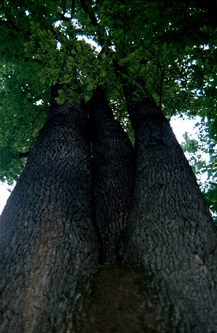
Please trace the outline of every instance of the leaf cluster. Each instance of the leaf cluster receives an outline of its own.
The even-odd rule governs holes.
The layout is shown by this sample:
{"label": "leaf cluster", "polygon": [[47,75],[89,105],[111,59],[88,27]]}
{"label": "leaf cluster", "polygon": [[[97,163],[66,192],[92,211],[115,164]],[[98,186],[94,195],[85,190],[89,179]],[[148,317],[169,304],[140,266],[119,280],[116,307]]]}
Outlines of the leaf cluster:
{"label": "leaf cluster", "polygon": [[[214,2],[192,1],[181,2],[177,1],[107,0],[90,0],[24,1],[17,0],[13,1],[4,1],[0,7],[0,49],[2,69],[0,74],[1,94],[1,120],[0,147],[2,159],[0,164],[1,178],[9,180],[16,178],[21,171],[24,163],[20,156],[31,149],[35,138],[45,119],[49,104],[49,90],[52,82],[68,86],[68,92],[61,90],[57,101],[62,104],[66,98],[88,100],[96,87],[103,87],[106,91],[116,118],[119,120],[133,141],[133,135],[123,96],[123,82],[127,82],[136,87],[137,95],[151,95],[161,107],[167,117],[184,113],[191,117],[198,115],[206,122],[206,132],[203,145],[200,137],[200,145],[211,157],[211,152],[205,143],[211,142],[215,148],[217,138],[216,95],[217,79],[216,75],[217,29],[216,21],[213,15],[217,6]],[[200,164],[199,159],[194,163],[196,172],[200,173],[204,166]],[[213,155],[210,172],[214,172],[215,149]],[[186,137],[186,150],[192,150],[192,146]],[[207,197],[214,185],[210,185],[210,190],[206,190]]]}

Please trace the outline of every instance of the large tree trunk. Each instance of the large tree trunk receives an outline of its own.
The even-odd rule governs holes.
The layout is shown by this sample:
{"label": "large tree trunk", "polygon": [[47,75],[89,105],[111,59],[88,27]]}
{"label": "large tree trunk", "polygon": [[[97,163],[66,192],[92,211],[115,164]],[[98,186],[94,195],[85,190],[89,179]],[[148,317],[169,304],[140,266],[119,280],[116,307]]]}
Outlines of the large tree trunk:
{"label": "large tree trunk", "polygon": [[[136,179],[133,211],[127,224],[131,205],[133,184],[132,148],[124,133],[114,119],[105,97],[101,94],[90,101],[93,153],[95,203],[96,213],[93,212],[92,183],[89,141],[87,137],[87,122],[84,109],[80,104],[66,102],[62,107],[52,103],[48,119],[38,138],[22,175],[16,186],[1,217],[0,232],[0,294],[0,321],[1,333],[82,332],[153,332],[162,333],[171,332],[196,333],[217,331],[216,290],[217,261],[216,256],[216,230],[192,171],[168,123],[155,103],[146,99],[134,104],[132,97],[128,104],[136,137]],[[113,264],[101,266],[92,279],[80,284],[81,279],[90,275],[99,262],[99,243],[94,223],[95,216],[103,247],[103,261],[115,261],[119,238],[126,222],[124,258],[125,264]],[[82,310],[80,300],[84,301]]]}
{"label": "large tree trunk", "polygon": [[111,109],[109,105],[104,92],[98,89],[90,100],[87,105],[90,115],[90,127],[92,143],[93,165],[94,201],[96,224],[98,228],[102,246],[102,262],[113,262],[121,259],[121,250],[122,246],[121,241],[123,235],[123,231],[128,221],[132,208],[133,201],[134,173],[133,147],[127,135],[124,131],[119,122],[115,120]]}
{"label": "large tree trunk", "polygon": [[[167,310],[171,312],[172,323],[171,332],[217,332],[217,244],[217,236],[216,229],[207,206],[196,182],[195,177],[167,121],[160,110],[152,100],[146,99],[133,104],[131,99],[128,104],[135,133],[136,141],[135,145],[136,163],[134,206],[128,230],[128,241],[125,248],[124,261],[143,264],[145,268],[154,274],[156,287],[165,295],[165,302],[172,304],[173,310],[169,306]],[[162,302],[161,306],[163,311],[166,303]]]}
{"label": "large tree trunk", "polygon": [[48,119],[40,133],[23,172],[1,216],[0,233],[1,274],[0,291],[1,312],[0,321],[1,333],[62,332],[73,332],[73,308],[79,297],[75,292],[78,280],[89,275],[97,264],[99,260],[99,243],[93,221],[90,148],[87,136],[87,122],[84,108],[79,104],[66,102],[61,106],[56,104],[53,99]]}

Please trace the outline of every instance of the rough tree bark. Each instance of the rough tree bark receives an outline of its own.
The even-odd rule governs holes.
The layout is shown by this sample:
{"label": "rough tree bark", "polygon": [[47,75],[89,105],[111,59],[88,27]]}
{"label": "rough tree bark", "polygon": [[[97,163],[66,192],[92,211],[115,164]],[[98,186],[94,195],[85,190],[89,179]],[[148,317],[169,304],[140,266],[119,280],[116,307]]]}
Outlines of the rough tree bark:
{"label": "rough tree bark", "polygon": [[109,105],[105,94],[102,90],[98,89],[94,94],[87,104],[90,116],[90,128],[92,144],[93,166],[94,201],[96,224],[98,228],[102,246],[102,262],[113,262],[121,259],[121,250],[122,246],[121,241],[124,228],[128,221],[132,209],[133,199],[134,177],[133,147],[127,135],[124,131],[119,122],[115,120],[111,109]]}
{"label": "rough tree bark", "polygon": [[[174,332],[190,333],[217,332],[216,287],[217,266],[216,253],[216,230],[192,171],[168,123],[155,103],[147,98],[135,103],[126,93],[126,97],[136,137],[135,184],[134,205],[125,236],[124,260],[126,264],[116,264],[100,266],[98,277],[94,275],[95,287],[88,282],[77,288],[77,282],[90,275],[98,265],[100,248],[94,221],[91,175],[90,146],[87,136],[87,119],[82,105],[67,102],[61,107],[52,102],[49,116],[29,157],[27,165],[2,214],[0,226],[0,321],[1,333],[101,332],[155,332],[159,333]],[[125,215],[121,210],[111,216],[116,218],[103,225],[106,210],[116,205],[117,198],[113,204],[109,191],[103,207],[100,207],[107,184],[114,180],[121,184],[113,188],[115,199],[122,192],[127,194],[130,188],[116,172],[111,176],[113,170],[124,171],[133,150],[123,132],[113,119],[105,97],[101,94],[90,101],[94,159],[95,200],[102,232],[101,242],[108,242],[104,235],[108,235],[110,250],[104,246],[104,260],[114,261],[117,246],[110,243],[116,240],[111,225],[124,227],[126,221],[118,218]],[[84,302],[84,307],[76,309],[82,294],[90,295],[91,302]],[[107,159],[116,161],[116,157],[120,164],[106,164]],[[100,166],[107,168],[108,174],[102,174]],[[120,202],[126,208],[129,197]],[[126,179],[131,176],[130,167],[125,174]],[[88,309],[83,317],[83,308]],[[79,319],[85,318],[83,325]],[[124,158],[120,161],[121,154]]]}
{"label": "rough tree bark", "polygon": [[[53,97],[48,119],[40,133],[30,155],[26,166],[1,216],[0,231],[0,271],[1,277],[0,294],[0,321],[1,333],[62,332],[73,332],[73,307],[80,296],[75,292],[78,279],[88,276],[99,261],[99,243],[93,221],[93,212],[91,194],[91,172],[90,147],[87,137],[87,122],[85,110],[80,104],[66,102],[62,105],[56,105]],[[57,87],[54,87],[52,97],[56,96]]]}
{"label": "rough tree bark", "polygon": [[168,122],[152,99],[144,99],[139,102],[132,103],[132,99],[127,100],[135,135],[135,152],[136,158],[134,208],[130,219],[128,239],[125,249],[124,261],[143,264],[146,269],[154,274],[156,287],[163,292],[165,299],[160,306],[163,311],[171,312],[172,323],[171,332],[217,332],[217,233],[208,208],[201,193],[192,170],[187,161],[176,139]]}

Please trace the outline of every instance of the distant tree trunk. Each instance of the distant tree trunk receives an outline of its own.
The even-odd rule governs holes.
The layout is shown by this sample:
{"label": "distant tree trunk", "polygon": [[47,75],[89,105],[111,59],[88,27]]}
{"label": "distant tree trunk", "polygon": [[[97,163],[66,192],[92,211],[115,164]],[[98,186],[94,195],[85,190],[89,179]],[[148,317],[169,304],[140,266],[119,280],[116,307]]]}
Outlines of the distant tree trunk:
{"label": "distant tree trunk", "polygon": [[102,262],[113,262],[121,257],[121,240],[124,228],[128,221],[132,209],[133,199],[134,177],[133,147],[127,135],[124,131],[119,122],[115,120],[111,109],[104,93],[98,89],[88,103],[87,107],[90,113],[90,127],[92,143],[93,165],[94,201],[96,223],[98,228],[102,246]]}
{"label": "distant tree trunk", "polygon": [[134,206],[128,230],[128,241],[126,245],[124,258],[125,262],[138,263],[143,264],[147,270],[154,274],[156,288],[161,289],[165,296],[165,301],[160,306],[164,310],[167,303],[173,304],[173,311],[169,305],[166,311],[171,311],[172,324],[171,332],[217,332],[217,233],[208,208],[201,193],[192,170],[187,161],[167,121],[153,100],[146,99],[133,103],[130,99],[128,105],[135,134],[135,144],[136,164]]}
{"label": "distant tree trunk", "polygon": [[[89,275],[98,263],[99,259],[99,243],[93,223],[90,147],[87,137],[87,122],[84,108],[79,104],[66,102],[62,105],[57,105],[52,97],[52,102],[48,119],[40,133],[32,150],[26,166],[1,216],[0,239],[1,270],[0,295],[0,321],[1,333],[62,332],[73,332],[73,307],[80,297],[75,292],[78,280]],[[57,88],[54,86],[53,93],[55,98]]]}

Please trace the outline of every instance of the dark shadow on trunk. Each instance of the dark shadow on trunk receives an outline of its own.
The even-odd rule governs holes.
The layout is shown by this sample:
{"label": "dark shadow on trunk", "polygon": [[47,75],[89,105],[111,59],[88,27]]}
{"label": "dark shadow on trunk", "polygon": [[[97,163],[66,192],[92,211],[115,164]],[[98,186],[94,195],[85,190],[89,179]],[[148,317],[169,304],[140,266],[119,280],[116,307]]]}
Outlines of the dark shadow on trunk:
{"label": "dark shadow on trunk", "polygon": [[110,333],[114,332],[121,333],[162,333],[175,332],[172,328],[172,319],[170,314],[171,304],[166,302],[160,290],[155,288],[154,280],[152,274],[141,265],[115,263],[104,265],[98,268],[91,279],[89,292],[86,296],[83,307],[82,318],[77,318],[76,325],[76,333],[98,333],[103,332]]}
{"label": "dark shadow on trunk", "polygon": [[216,251],[217,239],[216,229],[207,206],[198,186],[193,172],[187,161],[181,148],[176,139],[168,122],[153,100],[143,99],[142,101],[128,104],[132,122],[135,132],[135,141],[136,166],[134,204],[133,212],[130,221],[128,232],[128,243],[126,243],[124,261],[142,264],[155,275],[156,284],[165,294],[165,300],[169,300],[173,306],[171,316],[174,327],[171,331],[186,332],[216,332],[217,326],[217,287],[216,283],[217,263]]}
{"label": "dark shadow on trunk", "polygon": [[124,228],[129,218],[129,215],[132,209],[134,181],[133,148],[131,142],[118,121],[114,119],[113,113],[109,105],[105,94],[101,90],[97,90],[86,106],[90,115],[90,125],[92,145],[93,163],[94,202],[95,208],[96,222],[101,240],[102,246],[102,262],[112,262],[116,260],[120,260],[121,252],[121,239]]}
{"label": "dark shadow on trunk", "polygon": [[[77,281],[88,276],[99,262],[99,243],[93,223],[93,214],[91,194],[91,172],[90,147],[87,135],[87,122],[85,110],[81,104],[66,102],[62,105],[57,105],[52,95],[50,111],[46,122],[38,137],[34,147],[31,151],[26,167],[9,199],[6,207],[1,216],[0,231],[1,278],[0,287],[0,324],[2,333],[61,332],[73,332],[73,308],[80,296],[76,293]],[[55,95],[58,87],[52,90]]]}

